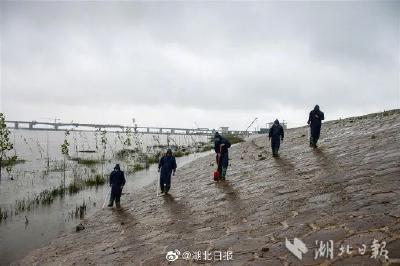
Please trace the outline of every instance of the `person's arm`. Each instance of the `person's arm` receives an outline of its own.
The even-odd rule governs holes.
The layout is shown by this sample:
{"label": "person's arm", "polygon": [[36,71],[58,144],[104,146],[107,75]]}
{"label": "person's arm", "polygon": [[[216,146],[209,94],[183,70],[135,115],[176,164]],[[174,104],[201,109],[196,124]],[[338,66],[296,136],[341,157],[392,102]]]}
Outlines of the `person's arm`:
{"label": "person's arm", "polygon": [[121,171],[122,173],[122,183],[121,187],[123,187],[126,183],[126,181],[125,176],[123,171]]}
{"label": "person's arm", "polygon": [[160,170],[163,164],[163,158],[165,157],[161,157],[159,161],[158,170],[159,173],[160,171]]}
{"label": "person's arm", "polygon": [[271,128],[269,130],[269,139],[271,139],[272,135],[272,125]]}
{"label": "person's arm", "polygon": [[227,146],[226,145],[225,143],[221,143],[219,147],[220,147],[219,150],[220,154],[222,151],[223,147]]}
{"label": "person's arm", "polygon": [[228,148],[232,147],[231,146],[231,144],[229,140],[227,139],[225,139],[225,146]]}
{"label": "person's arm", "polygon": [[215,153],[219,153],[220,151],[220,147],[219,142],[215,141],[214,143],[214,147]]}
{"label": "person's arm", "polygon": [[175,175],[176,170],[177,166],[175,157],[173,157],[173,175]]}
{"label": "person's arm", "polygon": [[324,114],[325,113],[321,112],[320,119],[323,120],[324,120]]}
{"label": "person's arm", "polygon": [[110,186],[112,186],[113,180],[113,173],[111,173],[109,178],[109,182]]}
{"label": "person's arm", "polygon": [[310,124],[312,119],[312,110],[309,114],[309,120],[308,118],[307,124]]}
{"label": "person's arm", "polygon": [[280,133],[281,137],[282,142],[284,138],[284,130],[282,126],[281,127],[281,135]]}

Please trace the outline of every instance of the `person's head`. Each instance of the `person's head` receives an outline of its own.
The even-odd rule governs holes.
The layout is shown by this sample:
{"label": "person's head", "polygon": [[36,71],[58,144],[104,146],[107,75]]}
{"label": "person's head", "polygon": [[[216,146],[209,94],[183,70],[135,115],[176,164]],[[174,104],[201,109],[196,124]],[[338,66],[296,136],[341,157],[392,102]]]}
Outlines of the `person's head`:
{"label": "person's head", "polygon": [[214,139],[215,141],[219,141],[221,137],[221,135],[217,132],[215,132],[214,137]]}
{"label": "person's head", "polygon": [[120,165],[118,164],[116,164],[114,168],[114,170],[119,171],[120,169]]}
{"label": "person's head", "polygon": [[277,118],[274,122],[274,124],[279,125],[279,120]]}
{"label": "person's head", "polygon": [[172,150],[171,149],[167,149],[166,156],[172,156]]}
{"label": "person's head", "polygon": [[315,111],[319,111],[319,105],[315,105],[314,109]]}

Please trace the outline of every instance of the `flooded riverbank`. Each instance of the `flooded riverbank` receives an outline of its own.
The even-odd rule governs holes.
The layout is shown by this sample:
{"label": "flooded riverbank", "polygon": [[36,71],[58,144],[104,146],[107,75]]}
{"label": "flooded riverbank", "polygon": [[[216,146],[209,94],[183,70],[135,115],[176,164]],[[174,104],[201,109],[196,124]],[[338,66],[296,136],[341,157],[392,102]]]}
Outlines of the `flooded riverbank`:
{"label": "flooded riverbank", "polygon": [[[105,150],[105,160],[101,163],[99,159],[102,155],[101,140],[98,132],[70,132],[66,139],[65,132],[54,132],[23,130],[13,130],[11,139],[14,143],[16,155],[24,161],[14,166],[13,170],[9,175],[5,174],[0,182],[0,206],[3,217],[0,222],[0,259],[1,265],[9,263],[25,255],[29,250],[41,247],[60,234],[70,232],[81,220],[86,218],[101,208],[109,188],[106,181],[104,185],[99,184],[85,185],[77,191],[66,191],[59,192],[58,188],[62,187],[64,182],[63,159],[60,149],[63,140],[67,139],[70,144],[70,157],[66,161],[65,176],[67,189],[70,184],[82,183],[97,176],[107,176],[116,162],[120,163],[125,171],[130,166],[142,163],[138,153],[154,154],[163,151],[163,146],[172,142],[177,147],[196,152],[196,147],[199,143],[208,141],[206,137],[168,136],[140,135],[130,136],[114,133],[107,133],[108,144]],[[127,182],[124,197],[153,182],[158,176],[156,163],[143,170],[134,170],[126,171]],[[195,153],[176,159],[179,167],[203,155],[207,153]],[[135,151],[127,158],[119,158],[116,154],[120,151],[128,148]],[[94,164],[84,164],[75,160],[71,160],[72,156],[94,161]],[[131,146],[125,145],[130,137]],[[47,190],[46,198],[40,196]]]}

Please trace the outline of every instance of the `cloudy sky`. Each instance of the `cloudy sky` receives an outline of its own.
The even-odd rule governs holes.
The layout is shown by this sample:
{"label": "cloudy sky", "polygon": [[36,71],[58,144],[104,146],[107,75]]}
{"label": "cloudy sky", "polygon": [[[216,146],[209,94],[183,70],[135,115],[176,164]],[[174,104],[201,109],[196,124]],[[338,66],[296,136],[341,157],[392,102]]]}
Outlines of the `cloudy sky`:
{"label": "cloudy sky", "polygon": [[55,117],[68,121],[131,124],[134,117],[140,126],[206,127],[215,128],[226,125],[236,129],[244,129],[258,116],[258,127],[275,119],[286,120],[291,127],[304,125],[310,110],[316,104],[320,105],[328,120],[400,107],[399,59],[400,55],[400,1],[338,2],[95,2],[62,2],[58,1],[28,2],[1,1],[0,5],[1,61],[1,75],[0,108],[10,120],[44,120]]}

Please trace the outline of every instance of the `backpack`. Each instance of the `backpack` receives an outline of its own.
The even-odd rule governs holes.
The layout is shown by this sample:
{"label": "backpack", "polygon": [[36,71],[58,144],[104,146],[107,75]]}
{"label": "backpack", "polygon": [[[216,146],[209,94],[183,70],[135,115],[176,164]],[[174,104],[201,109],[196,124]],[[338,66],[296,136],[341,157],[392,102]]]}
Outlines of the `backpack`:
{"label": "backpack", "polygon": [[226,149],[227,148],[230,148],[231,146],[231,144],[229,140],[225,138],[222,138],[221,141],[221,143],[225,144]]}

